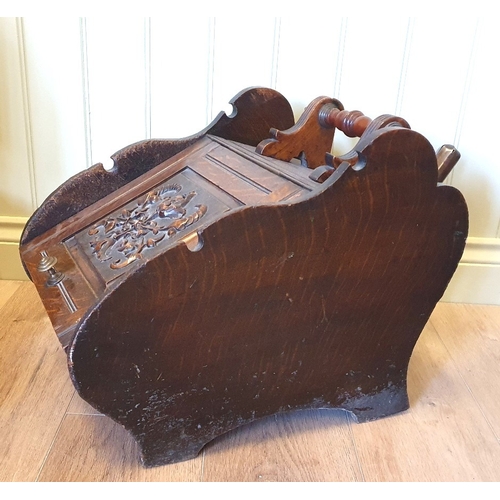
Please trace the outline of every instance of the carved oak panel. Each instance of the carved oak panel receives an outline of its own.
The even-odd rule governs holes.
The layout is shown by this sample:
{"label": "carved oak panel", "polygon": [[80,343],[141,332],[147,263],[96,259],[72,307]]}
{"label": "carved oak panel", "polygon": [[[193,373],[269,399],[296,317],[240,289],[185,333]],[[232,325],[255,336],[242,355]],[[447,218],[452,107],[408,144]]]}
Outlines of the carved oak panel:
{"label": "carved oak panel", "polygon": [[[86,258],[97,270],[104,280],[108,282],[168,249],[182,239],[196,231],[201,223],[209,222],[231,207],[203,188],[201,184],[205,181],[188,168],[149,190],[117,210],[107,215],[95,223],[75,234],[77,245]],[[186,170],[191,171],[186,175]]]}

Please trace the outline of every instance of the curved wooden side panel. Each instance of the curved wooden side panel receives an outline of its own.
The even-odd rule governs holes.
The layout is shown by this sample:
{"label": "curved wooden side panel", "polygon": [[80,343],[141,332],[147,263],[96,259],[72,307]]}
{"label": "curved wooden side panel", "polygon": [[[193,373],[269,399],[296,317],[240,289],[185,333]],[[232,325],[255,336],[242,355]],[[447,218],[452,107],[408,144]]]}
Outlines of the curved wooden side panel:
{"label": "curved wooden side panel", "polygon": [[275,90],[255,87],[241,91],[230,101],[235,110],[229,117],[222,111],[207,128],[197,134],[187,138],[175,140],[157,139],[141,141],[126,147],[113,155],[114,167],[111,171],[106,171],[100,163],[70,178],[48,197],[28,221],[21,238],[21,245],[26,243],[138,177],[193,144],[205,134],[210,134],[251,145],[255,145],[268,136],[271,127],[290,128],[294,123],[293,111],[287,100]]}
{"label": "curved wooden side panel", "polygon": [[323,191],[298,204],[248,207],[233,212],[204,229],[202,250],[192,252],[182,243],[141,267],[120,284],[83,318],[69,352],[70,375],[81,397],[130,431],[140,445],[144,466],[156,466],[193,458],[208,441],[238,426],[273,413],[305,408],[344,408],[364,422],[408,409],[406,382],[409,359],[419,335],[452,276],[463,251],[468,229],[467,207],[460,193],[450,186],[437,186],[437,163],[430,143],[415,131],[393,127],[376,131],[357,153],[363,161],[358,170],[342,165],[325,182]]}

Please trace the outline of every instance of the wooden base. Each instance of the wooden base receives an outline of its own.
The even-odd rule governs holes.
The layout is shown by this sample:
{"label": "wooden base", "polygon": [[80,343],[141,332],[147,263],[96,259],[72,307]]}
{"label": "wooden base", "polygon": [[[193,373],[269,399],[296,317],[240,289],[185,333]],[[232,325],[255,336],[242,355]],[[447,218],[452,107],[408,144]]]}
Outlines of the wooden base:
{"label": "wooden base", "polygon": [[[149,468],[181,462],[196,458],[204,447],[215,438],[233,429],[258,420],[255,416],[244,420],[241,416],[233,427],[214,426],[210,429],[208,434],[201,433],[196,438],[184,435],[184,429],[177,426],[178,422],[172,421],[163,422],[159,428],[149,432],[142,440],[136,436],[141,452],[140,462],[144,467]],[[370,395],[361,394],[348,399],[339,407],[331,405],[327,402],[315,401],[302,407],[290,407],[285,410],[273,412],[274,414],[307,409],[344,409],[350,412],[358,423],[362,423],[386,417],[407,410],[409,405],[406,388],[392,386]],[[214,434],[214,427],[218,430]],[[149,436],[155,436],[152,440]]]}

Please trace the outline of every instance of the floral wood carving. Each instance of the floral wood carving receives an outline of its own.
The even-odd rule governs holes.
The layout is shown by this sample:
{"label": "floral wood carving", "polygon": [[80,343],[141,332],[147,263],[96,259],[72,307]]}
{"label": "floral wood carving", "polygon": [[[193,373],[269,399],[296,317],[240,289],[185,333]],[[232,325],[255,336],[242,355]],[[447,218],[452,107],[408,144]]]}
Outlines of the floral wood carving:
{"label": "floral wood carving", "polygon": [[204,216],[207,211],[207,206],[200,204],[194,206],[194,210],[188,213],[188,206],[191,200],[198,194],[194,191],[181,195],[182,186],[176,183],[163,186],[150,191],[137,201],[137,206],[131,209],[127,207],[117,214],[113,214],[97,223],[88,231],[88,235],[93,237],[90,245],[96,258],[102,262],[111,260],[110,269],[122,269],[143,256],[143,252],[147,249],[156,247],[162,240],[173,236],[191,225]]}

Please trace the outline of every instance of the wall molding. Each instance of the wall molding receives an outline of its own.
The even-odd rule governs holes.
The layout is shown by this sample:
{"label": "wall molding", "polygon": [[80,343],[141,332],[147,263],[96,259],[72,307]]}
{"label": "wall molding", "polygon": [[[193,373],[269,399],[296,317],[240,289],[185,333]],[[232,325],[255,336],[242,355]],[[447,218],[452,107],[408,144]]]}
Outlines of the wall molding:
{"label": "wall molding", "polygon": [[24,217],[0,216],[0,243],[12,243],[19,244],[20,238],[23,230],[29,218]]}
{"label": "wall molding", "polygon": [[461,261],[462,264],[488,265],[500,265],[500,238],[490,238],[468,237],[466,247],[463,255]]}
{"label": "wall molding", "polygon": [[24,217],[18,217],[0,216],[0,280],[27,280],[28,278],[21,263],[19,255],[19,243],[22,232],[28,218]]}
{"label": "wall molding", "polygon": [[484,304],[500,305],[500,238],[488,238],[470,237],[467,241],[466,247],[458,268],[451,281],[442,299],[443,302],[452,302]]}
{"label": "wall molding", "polygon": [[[491,238],[469,237],[467,241],[466,247],[458,269],[451,281],[443,298],[447,302],[461,302],[500,305],[500,238]],[[16,217],[0,216],[0,279],[7,280],[28,280],[19,257],[18,248],[21,235],[28,218],[24,217]]]}

